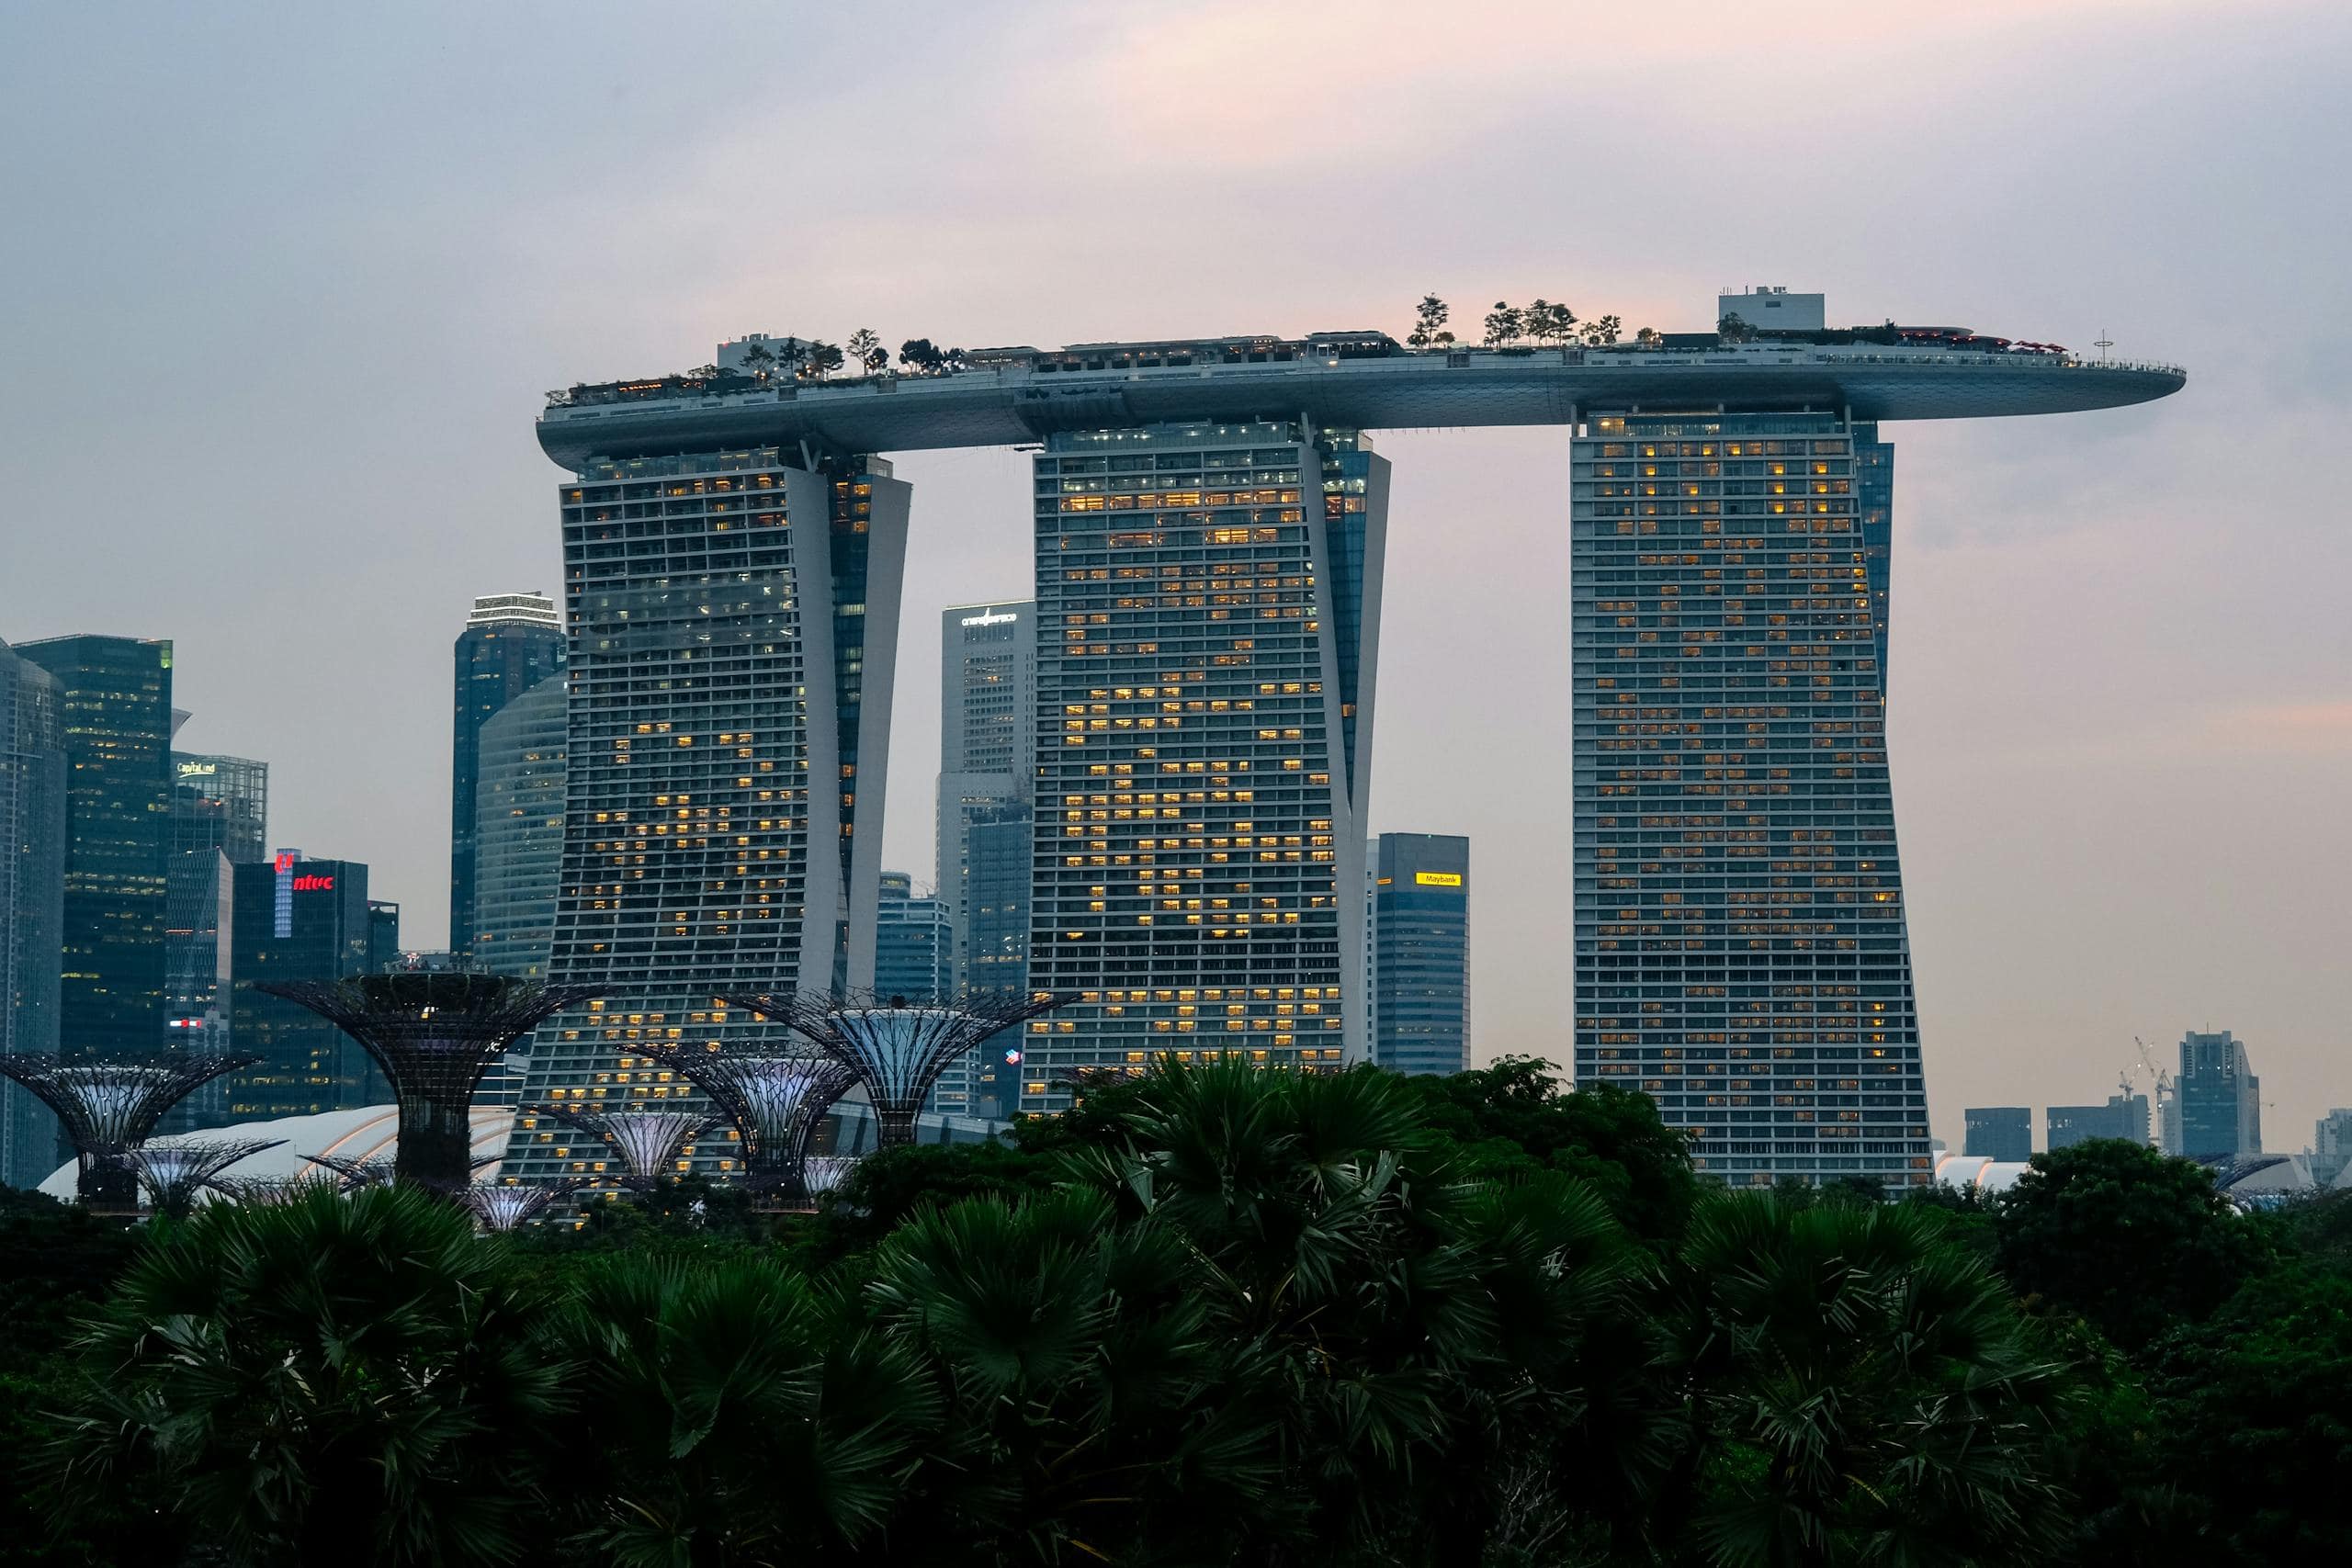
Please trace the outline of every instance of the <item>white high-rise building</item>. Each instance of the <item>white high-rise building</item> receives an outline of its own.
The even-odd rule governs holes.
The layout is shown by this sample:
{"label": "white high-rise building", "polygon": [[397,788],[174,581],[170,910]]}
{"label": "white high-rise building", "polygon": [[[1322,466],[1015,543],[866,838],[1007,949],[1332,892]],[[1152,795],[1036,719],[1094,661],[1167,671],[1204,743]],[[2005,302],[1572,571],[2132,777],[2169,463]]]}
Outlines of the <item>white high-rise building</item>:
{"label": "white high-rise building", "polygon": [[960,987],[981,982],[972,972],[970,951],[973,904],[973,828],[1026,813],[1034,795],[1035,761],[1032,753],[1036,724],[1035,604],[1030,601],[994,601],[949,607],[942,613],[941,768],[937,787],[935,895],[947,912],[955,935],[956,984]]}

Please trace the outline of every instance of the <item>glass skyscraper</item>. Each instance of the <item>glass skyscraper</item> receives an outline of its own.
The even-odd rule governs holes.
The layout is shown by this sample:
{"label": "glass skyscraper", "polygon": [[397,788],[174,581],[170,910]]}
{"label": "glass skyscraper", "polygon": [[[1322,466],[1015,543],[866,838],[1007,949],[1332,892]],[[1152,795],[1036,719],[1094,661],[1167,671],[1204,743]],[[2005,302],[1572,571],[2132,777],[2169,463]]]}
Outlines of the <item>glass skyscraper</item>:
{"label": "glass skyscraper", "polygon": [[266,862],[236,865],[232,869],[231,1032],[239,1048],[262,1059],[224,1077],[223,1106],[202,1120],[234,1122],[345,1109],[387,1100],[390,1089],[363,1048],[325,1019],[296,1003],[254,991],[251,986],[261,981],[332,979],[377,971],[397,945],[397,934],[379,930],[377,908],[368,898],[368,867],[363,863],[306,857],[299,850],[280,849]]}
{"label": "glass skyscraper", "polygon": [[1931,1180],[1930,1145],[1884,731],[1892,454],[1872,425],[1829,413],[1645,413],[1593,411],[1572,445],[1571,546],[1576,1073],[1649,1092],[1668,1124],[1689,1132],[1700,1168],[1737,1184],[1863,1176],[1896,1187]]}
{"label": "glass skyscraper", "polygon": [[[0,1055],[54,1053],[58,1048],[66,840],[66,764],[56,682],[49,673],[0,643]],[[14,1081],[0,1082],[0,1182],[27,1190],[40,1183],[58,1164],[56,1118]]]}
{"label": "glass skyscraper", "polygon": [[1452,1074],[1469,1066],[1470,1025],[1469,923],[1469,842],[1465,837],[1396,833],[1380,835],[1373,847],[1372,979],[1373,1061],[1403,1074]]}
{"label": "glass skyscraper", "polygon": [[564,668],[566,647],[561,618],[554,601],[537,592],[519,592],[478,597],[456,644],[452,767],[449,949],[464,957],[479,924],[475,903],[481,730],[502,709]]}
{"label": "glass skyscraper", "polygon": [[[1010,811],[1027,817],[1035,781],[1036,605],[1030,602],[994,602],[950,606],[942,615],[941,770],[937,790],[934,886],[953,925],[958,984],[968,986],[1002,980],[1001,955],[980,955],[978,961],[987,976],[975,975],[972,930],[974,901],[971,833],[978,822],[1002,823]],[[1024,949],[1026,868],[1024,859],[1023,934]]]}
{"label": "glass skyscraper", "polygon": [[75,635],[17,646],[18,657],[48,671],[55,682],[67,773],[59,1049],[71,1057],[110,1057],[153,1052],[164,1037],[165,991],[166,850],[171,792],[172,645],[168,640]]}
{"label": "glass skyscraper", "polygon": [[1355,433],[1276,422],[1181,423],[1054,434],[1035,460],[1038,712],[1030,985],[1080,993],[1080,1001],[1033,1025],[1023,1039],[1019,1110],[1065,1109],[1077,1069],[1139,1067],[1156,1052],[1322,1069],[1365,1058],[1363,829],[1387,468]]}
{"label": "glass skyscraper", "polygon": [[2177,1080],[2179,1145],[2176,1152],[2191,1159],[2211,1159],[2261,1152],[2260,1089],[2245,1045],[2225,1031],[2185,1032],[2180,1048],[2180,1069]]}
{"label": "glass skyscraper", "polygon": [[478,736],[478,807],[474,871],[474,926],[461,948],[481,970],[526,978],[543,979],[551,947],[561,859],[565,809],[568,694],[565,679],[560,672],[542,681],[484,723]]}
{"label": "glass skyscraper", "polygon": [[221,913],[232,895],[228,867],[266,860],[267,764],[238,757],[175,751],[167,845],[165,1042],[212,1050],[228,1049],[228,1010],[219,991],[226,969]]}
{"label": "glass skyscraper", "polygon": [[[877,458],[816,459],[768,446],[618,460],[583,459],[560,494],[570,631],[565,827],[548,978],[609,986],[609,998],[543,1027],[531,1050],[525,1100],[569,1100],[614,1109],[690,1098],[690,1088],[646,1051],[749,1034],[768,1041],[776,1028],[713,1004],[717,990],[868,987],[874,978],[879,840],[909,491]],[[560,1139],[519,1118],[506,1173],[526,1179],[570,1171]]]}

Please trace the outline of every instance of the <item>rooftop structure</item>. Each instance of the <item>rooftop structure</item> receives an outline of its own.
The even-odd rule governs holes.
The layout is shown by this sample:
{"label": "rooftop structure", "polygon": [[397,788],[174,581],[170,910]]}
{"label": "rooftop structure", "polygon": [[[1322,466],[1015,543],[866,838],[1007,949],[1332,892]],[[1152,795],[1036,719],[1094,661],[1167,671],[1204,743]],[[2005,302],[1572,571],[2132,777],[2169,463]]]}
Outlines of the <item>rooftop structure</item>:
{"label": "rooftop structure", "polygon": [[1414,353],[1374,332],[985,351],[967,356],[967,368],[940,374],[763,384],[745,376],[673,377],[578,386],[555,396],[538,422],[538,441],[550,458],[577,471],[592,457],[622,458],[713,447],[809,445],[854,454],[1027,444],[1058,432],[1190,421],[1242,421],[1306,411],[1320,425],[1358,430],[1572,423],[1592,407],[1836,412],[1857,422],[2056,413],[2131,405],[2178,391],[2187,378],[2178,367],[2093,359],[1955,329],[1876,329],[1895,342],[1817,343],[1779,338],[1702,347],[1465,348]]}
{"label": "rooftop structure", "polygon": [[[236,1163],[214,1184],[260,1182],[299,1184],[304,1187],[342,1185],[325,1173],[319,1158],[323,1156],[360,1165],[389,1164],[396,1148],[399,1113],[394,1106],[381,1104],[314,1114],[248,1122],[207,1131],[208,1139],[276,1142],[274,1145]],[[471,1152],[477,1162],[487,1156],[488,1166],[477,1165],[477,1174],[485,1180],[498,1179],[497,1161],[507,1142],[514,1113],[511,1108],[476,1106],[469,1114]],[[56,1168],[38,1183],[40,1191],[66,1200],[74,1195],[79,1171],[78,1162]]]}

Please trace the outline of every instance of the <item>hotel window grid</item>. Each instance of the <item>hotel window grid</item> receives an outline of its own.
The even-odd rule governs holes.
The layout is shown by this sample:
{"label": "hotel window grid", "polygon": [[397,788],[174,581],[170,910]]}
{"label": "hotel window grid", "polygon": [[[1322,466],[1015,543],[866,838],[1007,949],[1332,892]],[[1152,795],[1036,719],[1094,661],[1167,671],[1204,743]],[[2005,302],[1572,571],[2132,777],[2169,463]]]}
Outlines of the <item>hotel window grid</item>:
{"label": "hotel window grid", "polygon": [[1884,738],[1892,454],[1872,425],[1819,413],[1595,416],[1572,445],[1576,1061],[1578,1078],[1619,1083],[1652,1095],[1668,1124],[1688,1131],[1700,1167],[1737,1184],[1866,1176],[1894,1187],[1928,1183],[1931,1167],[1917,1018]]}
{"label": "hotel window grid", "polygon": [[1080,992],[1080,1002],[1029,1026],[1017,1090],[1022,1111],[1065,1109],[1073,1068],[1140,1069],[1157,1053],[1326,1071],[1363,1055],[1363,844],[1356,756],[1359,627],[1377,619],[1363,586],[1380,536],[1369,492],[1385,498],[1385,467],[1354,434],[1260,422],[1059,434],[1035,460],[1038,637],[1036,773],[1030,985]]}

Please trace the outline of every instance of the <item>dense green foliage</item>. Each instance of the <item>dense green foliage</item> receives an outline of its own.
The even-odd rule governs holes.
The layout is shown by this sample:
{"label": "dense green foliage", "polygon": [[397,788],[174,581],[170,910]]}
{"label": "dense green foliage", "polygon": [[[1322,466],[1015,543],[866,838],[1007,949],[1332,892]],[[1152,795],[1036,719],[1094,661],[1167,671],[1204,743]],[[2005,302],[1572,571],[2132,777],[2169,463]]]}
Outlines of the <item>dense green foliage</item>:
{"label": "dense green foliage", "polygon": [[695,1182],[594,1212],[585,1227],[486,1240],[438,1199],[385,1189],[154,1224],[138,1239],[39,1198],[0,1205],[0,1431],[10,1561],[61,1564],[513,1563],[516,1564],[1048,1563],[1781,1568],[1785,1564],[2249,1564],[2341,1555],[2352,1528],[2352,1206],[2338,1199],[2249,1218],[2217,1199],[2201,1170],[2117,1145],[2044,1156],[2012,1196],[1708,1190],[1643,1097],[1561,1088],[1537,1062],[1510,1061],[1445,1080],[1173,1067],[1091,1085],[1070,1115],[1021,1125],[1009,1145],[907,1148],[870,1158],[818,1215],[778,1219]]}

